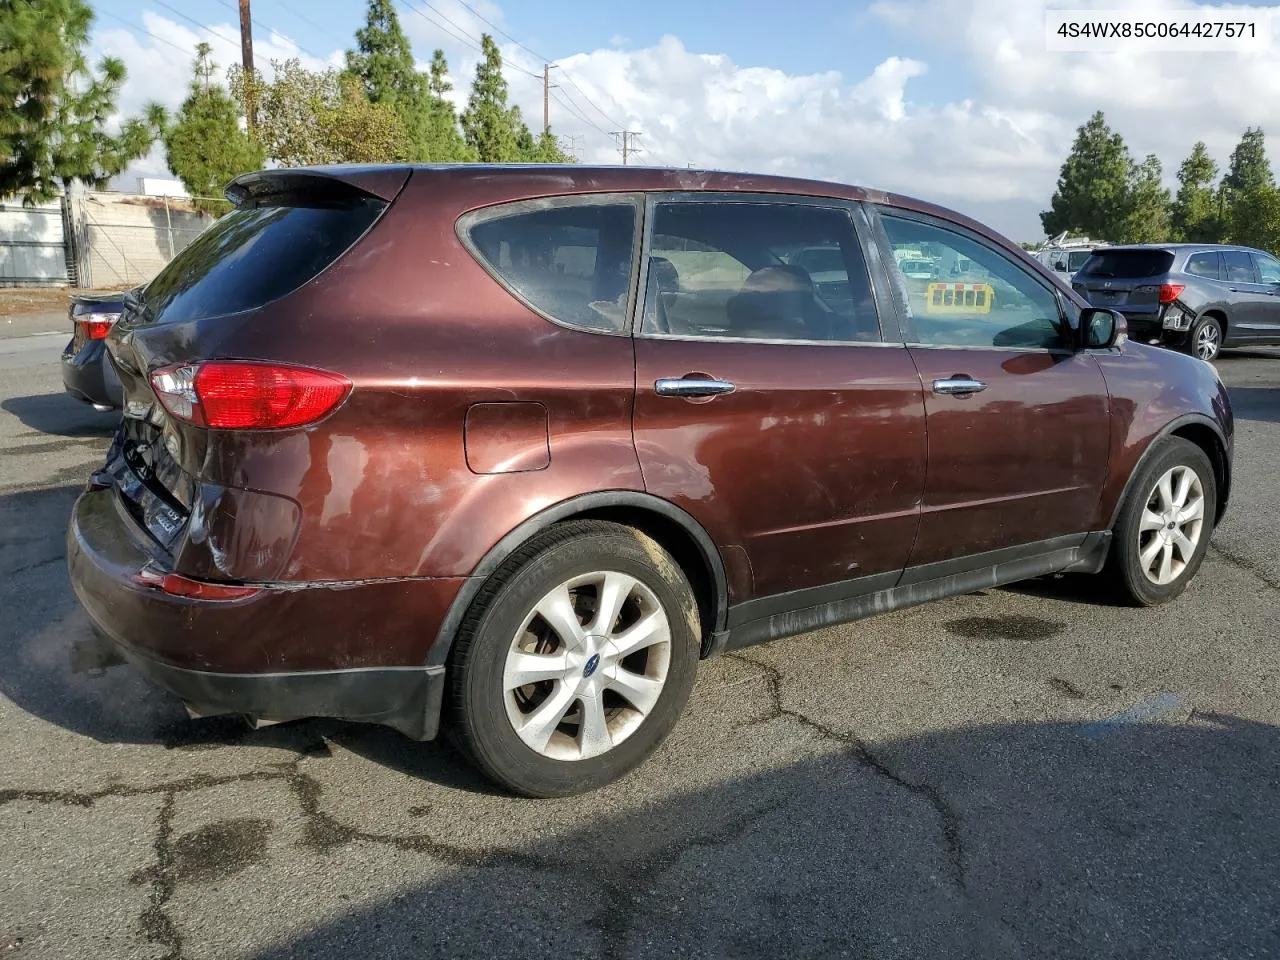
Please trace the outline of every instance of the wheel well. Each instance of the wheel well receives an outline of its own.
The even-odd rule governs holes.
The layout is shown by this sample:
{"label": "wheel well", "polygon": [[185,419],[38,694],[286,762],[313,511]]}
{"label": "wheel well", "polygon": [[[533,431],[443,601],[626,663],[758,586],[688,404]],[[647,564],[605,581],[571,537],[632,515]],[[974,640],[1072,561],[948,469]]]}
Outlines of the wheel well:
{"label": "wheel well", "polygon": [[1217,320],[1222,331],[1224,339],[1228,329],[1228,321],[1225,312],[1219,309],[1213,309],[1202,312],[1201,316],[1212,317]]}
{"label": "wheel well", "polygon": [[592,509],[564,518],[561,522],[588,519],[609,521],[632,527],[644,533],[660,544],[674,559],[688,579],[698,605],[704,656],[707,651],[711,634],[716,628],[718,603],[716,579],[702,551],[692,536],[676,521],[640,507],[619,506]]}
{"label": "wheel well", "polygon": [[1215,515],[1215,521],[1221,517],[1226,507],[1229,495],[1229,469],[1225,449],[1220,439],[1213,429],[1201,423],[1190,423],[1179,427],[1172,431],[1171,435],[1187,440],[1203,450],[1213,466],[1217,496]]}

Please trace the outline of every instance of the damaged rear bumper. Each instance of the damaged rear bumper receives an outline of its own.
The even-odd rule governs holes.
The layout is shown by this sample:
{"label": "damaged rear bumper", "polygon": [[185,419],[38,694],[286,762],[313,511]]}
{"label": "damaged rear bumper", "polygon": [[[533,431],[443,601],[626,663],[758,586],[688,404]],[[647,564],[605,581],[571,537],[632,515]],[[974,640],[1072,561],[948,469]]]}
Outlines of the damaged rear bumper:
{"label": "damaged rear bumper", "polygon": [[[406,623],[424,621],[431,637],[435,609],[446,605],[457,585],[441,582],[348,584],[339,589],[298,589],[296,585],[267,586],[244,599],[208,601],[167,594],[138,576],[140,571],[163,557],[117,503],[115,490],[107,489],[84,492],[75,505],[67,535],[68,570],[78,599],[100,634],[96,650],[77,649],[80,666],[92,669],[123,660],[184,701],[193,716],[240,714],[259,724],[317,716],[388,725],[417,740],[432,739],[437,733],[445,679],[444,666],[426,666],[425,650],[417,665],[377,662],[372,651],[380,650],[389,660]],[[378,644],[370,630],[391,642]]]}

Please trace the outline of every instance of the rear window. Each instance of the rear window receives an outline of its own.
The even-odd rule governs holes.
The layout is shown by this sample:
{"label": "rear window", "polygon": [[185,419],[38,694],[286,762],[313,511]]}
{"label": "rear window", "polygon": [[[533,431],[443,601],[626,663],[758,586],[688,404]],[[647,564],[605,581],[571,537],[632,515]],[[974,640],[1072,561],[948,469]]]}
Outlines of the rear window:
{"label": "rear window", "polygon": [[1168,271],[1173,261],[1173,255],[1167,251],[1153,250],[1107,250],[1093,253],[1080,270],[1081,275],[1130,279],[1147,278],[1157,276]]}
{"label": "rear window", "polygon": [[608,333],[621,333],[626,331],[627,305],[633,270],[639,204],[628,201],[604,202],[593,197],[590,201],[571,200],[522,202],[509,207],[479,211],[464,218],[459,226],[473,253],[508,290],[544,316],[567,325]]}
{"label": "rear window", "polygon": [[1217,252],[1206,252],[1192,255],[1188,260],[1186,270],[1189,274],[1214,279],[1219,279],[1219,256]]}
{"label": "rear window", "polygon": [[330,265],[370,228],[387,206],[384,201],[364,197],[330,201],[279,202],[259,201],[254,206],[232,210],[209,227],[169,263],[145,289],[143,300],[147,315],[168,322],[179,322],[253,310],[298,289]]}

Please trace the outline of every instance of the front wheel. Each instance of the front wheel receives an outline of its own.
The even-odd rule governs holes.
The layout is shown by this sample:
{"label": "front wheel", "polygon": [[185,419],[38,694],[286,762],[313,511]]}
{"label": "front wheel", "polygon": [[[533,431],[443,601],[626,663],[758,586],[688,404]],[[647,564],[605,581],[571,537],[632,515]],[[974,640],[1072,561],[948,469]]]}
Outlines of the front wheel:
{"label": "front wheel", "polygon": [[1132,484],[1113,532],[1112,552],[1107,572],[1130,601],[1143,607],[1170,601],[1184,590],[1203,561],[1214,526],[1216,511],[1216,483],[1212,465],[1203,450],[1185,439],[1172,437],[1156,441],[1160,445],[1141,467]]}
{"label": "front wheel", "polygon": [[468,613],[451,660],[451,720],[455,742],[490,778],[522,795],[536,797],[564,796],[605,785],[639,765],[671,730],[687,701],[696,672],[700,641],[699,614],[689,583],[669,553],[645,534],[620,524],[588,521],[558,525],[519,551],[497,572]]}
{"label": "front wheel", "polygon": [[1201,318],[1193,328],[1188,339],[1190,351],[1193,355],[1206,362],[1212,363],[1217,357],[1221,348],[1223,335],[1221,326],[1217,319],[1211,316]]}

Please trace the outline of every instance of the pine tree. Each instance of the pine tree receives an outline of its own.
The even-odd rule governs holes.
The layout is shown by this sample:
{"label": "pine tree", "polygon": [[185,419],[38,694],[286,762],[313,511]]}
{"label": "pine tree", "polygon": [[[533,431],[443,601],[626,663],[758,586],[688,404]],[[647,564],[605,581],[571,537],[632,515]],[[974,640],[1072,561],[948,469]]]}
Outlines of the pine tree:
{"label": "pine tree", "polygon": [[1085,124],[1080,127],[1070,152],[1062,167],[1049,210],[1039,214],[1045,234],[1052,236],[1063,231],[1082,232],[1095,239],[1113,239],[1125,233],[1129,213],[1130,193],[1134,165],[1122,137],[1112,131],[1100,110]]}
{"label": "pine tree", "polygon": [[409,40],[403,31],[392,0],[368,0],[365,25],[356,31],[357,48],[346,52],[347,74],[359,79],[369,103],[386,105],[395,111],[402,123],[410,144],[410,159],[416,161],[430,160],[430,143],[433,131],[427,77],[417,71]]}
{"label": "pine tree", "polygon": [[1262,128],[1248,128],[1231,155],[1228,173],[1222,180],[1220,201],[1223,207],[1227,236],[1231,242],[1273,250],[1280,241],[1280,199],[1265,150],[1265,137]]}
{"label": "pine tree", "polygon": [[1115,237],[1119,242],[1132,243],[1148,243],[1166,241],[1170,233],[1170,191],[1162,186],[1162,166],[1156,155],[1148,155],[1141,164],[1134,165],[1129,178],[1126,219],[1122,231]]}
{"label": "pine tree", "polygon": [[115,136],[108,133],[105,125],[113,115],[127,73],[121,60],[105,56],[94,71],[84,55],[94,14],[84,0],[6,0],[0,4],[0,196],[20,194],[25,204],[49,201],[76,180],[103,186],[151,148],[164,115],[160,107],[150,106],[145,117],[124,120]]}
{"label": "pine tree", "polygon": [[458,119],[453,103],[447,96],[452,89],[452,85],[448,78],[448,65],[443,51],[437,48],[432,57],[427,82],[428,100],[427,149],[425,159],[432,162],[467,162],[476,160],[476,154],[464,140],[459,130]]}
{"label": "pine tree", "polygon": [[462,128],[467,143],[481,162],[512,162],[520,159],[518,135],[512,112],[507,104],[508,86],[503,74],[501,53],[490,35],[484,34],[481,39],[484,58],[478,66],[467,106],[461,117]]}
{"label": "pine tree", "polygon": [[1189,242],[1212,243],[1221,241],[1222,231],[1214,185],[1219,172],[1203,141],[1198,141],[1178,171],[1179,188],[1171,208],[1171,228],[1176,239]]}
{"label": "pine tree", "polygon": [[[217,67],[210,58],[212,47],[201,42],[198,46],[190,92],[179,111],[176,121],[165,129],[163,137],[169,169],[180,178],[189,192],[197,197],[220,197],[227,183],[238,174],[261,168],[264,161],[262,148],[241,126],[242,113],[239,106],[223,88],[211,80]],[[212,210],[227,209],[225,204],[216,202],[205,206]]]}

